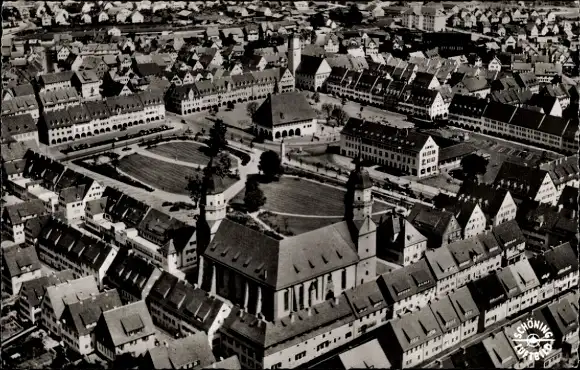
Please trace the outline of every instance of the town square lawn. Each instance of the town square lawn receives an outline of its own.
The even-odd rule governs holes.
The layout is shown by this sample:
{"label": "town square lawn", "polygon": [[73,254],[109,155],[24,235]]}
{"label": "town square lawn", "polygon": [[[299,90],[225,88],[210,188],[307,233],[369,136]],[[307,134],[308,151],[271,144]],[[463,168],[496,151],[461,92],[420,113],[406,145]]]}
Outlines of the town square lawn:
{"label": "town square lawn", "polygon": [[[344,197],[345,191],[334,187],[296,177],[282,176],[279,180],[268,183],[261,183],[260,186],[266,197],[266,203],[263,208],[264,210],[295,215],[338,216],[344,215]],[[374,202],[373,209],[373,213],[383,211],[393,208],[384,203]],[[234,199],[235,202],[243,203],[245,188]]]}
{"label": "town square lawn", "polygon": [[[178,194],[188,194],[187,187],[188,180],[187,177],[201,175],[201,171],[197,170],[193,168],[176,164],[137,154],[132,154],[120,160],[119,169],[126,174],[155,188],[168,192]],[[227,177],[223,179],[226,187],[230,186],[238,180]]]}
{"label": "town square lawn", "polygon": [[147,150],[153,153],[159,155],[166,157],[170,159],[175,159],[179,161],[203,165],[207,165],[210,158],[204,153],[203,149],[205,146],[197,143],[182,141],[177,141],[157,145],[157,146]]}

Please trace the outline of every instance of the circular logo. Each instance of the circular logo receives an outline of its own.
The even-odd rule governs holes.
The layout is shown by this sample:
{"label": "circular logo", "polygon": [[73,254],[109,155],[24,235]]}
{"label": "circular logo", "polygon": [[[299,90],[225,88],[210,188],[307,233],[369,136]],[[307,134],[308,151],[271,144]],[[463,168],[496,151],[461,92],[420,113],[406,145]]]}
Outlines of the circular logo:
{"label": "circular logo", "polygon": [[535,361],[545,358],[552,350],[552,346],[554,341],[554,336],[547,324],[539,320],[529,320],[517,326],[515,329],[512,340],[515,344],[515,350],[519,357],[526,358]]}

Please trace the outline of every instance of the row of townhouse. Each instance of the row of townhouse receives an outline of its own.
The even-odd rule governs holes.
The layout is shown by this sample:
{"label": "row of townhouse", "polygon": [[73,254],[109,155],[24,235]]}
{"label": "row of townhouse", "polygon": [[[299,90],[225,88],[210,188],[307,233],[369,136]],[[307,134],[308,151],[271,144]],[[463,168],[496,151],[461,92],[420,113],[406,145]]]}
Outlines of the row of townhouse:
{"label": "row of townhouse", "polygon": [[[29,150],[26,154],[21,170],[11,178],[7,187],[21,199],[30,200],[39,199],[44,205],[48,213],[53,213],[59,218],[69,223],[78,223],[84,219],[86,203],[102,196],[104,188],[101,184],[94,180],[69,168],[54,160]],[[21,231],[27,219],[22,219],[18,223],[13,218],[10,224],[13,229],[18,224],[18,231]],[[13,235],[21,240],[22,235]]]}
{"label": "row of townhouse", "polygon": [[578,127],[578,120],[554,116],[515,106],[494,101],[488,102],[483,99],[455,94],[449,107],[449,122],[454,125],[475,131],[541,146],[554,150],[573,153],[578,151],[580,131]]}
{"label": "row of townhouse", "polygon": [[425,251],[425,255],[418,261],[383,275],[379,279],[379,283],[392,310],[394,317],[399,317],[419,309],[436,297],[444,295],[453,290],[461,288],[471,280],[485,276],[500,268],[514,263],[520,259],[525,247],[525,239],[514,221],[510,221],[499,226],[491,232],[467,239],[457,241],[442,247]]}
{"label": "row of townhouse", "polygon": [[360,153],[363,159],[367,160],[399,170],[403,173],[423,178],[438,175],[439,148],[431,136],[416,131],[412,129],[400,129],[380,123],[363,120],[351,117],[341,132],[340,150],[342,155],[354,157]]}
{"label": "row of townhouse", "polygon": [[[444,364],[456,368],[513,368],[517,369],[530,368],[550,368],[562,361],[564,355],[569,357],[577,355],[578,345],[578,294],[570,292],[544,307],[536,309],[510,324],[495,330],[483,339],[467,347],[463,347],[450,357],[438,359],[434,363],[434,368],[442,368]],[[527,331],[537,331],[539,335],[551,340],[551,351],[545,351],[541,357],[539,352],[531,353],[522,349],[522,343],[513,339],[522,339]]]}
{"label": "row of townhouse", "polygon": [[236,103],[265,98],[273,93],[294,91],[294,76],[287,68],[273,68],[260,71],[252,71],[212,80],[202,80],[190,84],[172,85],[166,93],[167,109],[178,114],[184,115],[211,109],[216,109],[227,104]]}
{"label": "row of townhouse", "polygon": [[[148,311],[155,310],[142,299],[124,301],[118,289],[107,289],[99,290],[93,275],[75,279],[70,269],[25,282],[19,299],[20,317],[23,322],[43,325],[52,334],[59,337],[66,348],[79,355],[98,354],[101,358],[114,363],[118,356],[129,355],[133,357],[142,358],[153,368],[189,368],[203,366],[209,366],[229,368],[228,364],[238,365],[231,368],[241,368],[236,358],[232,358],[216,363],[207,334],[202,331],[194,333],[183,333],[183,339],[160,343],[154,323],[157,319]],[[195,321],[205,314],[197,312],[204,309],[204,301],[202,297],[198,302],[200,310],[195,312]],[[112,265],[110,269],[128,265],[119,260],[120,265]],[[174,295],[179,298],[181,291],[177,290]],[[148,292],[143,291],[143,296],[147,296]]]}
{"label": "row of townhouse", "polygon": [[43,288],[43,294],[40,305],[42,313],[40,323],[53,335],[61,338],[63,343],[67,348],[80,355],[88,355],[96,352],[103,358],[112,362],[119,356],[126,354],[134,356],[142,356],[155,346],[156,336],[156,329],[145,302],[141,300],[123,305],[117,291],[113,289],[99,292],[94,276],[87,276],[73,280],[65,279],[61,276]]}
{"label": "row of townhouse", "polygon": [[393,80],[388,72],[372,72],[367,69],[359,72],[340,67],[334,67],[326,80],[323,87],[327,92],[338,96],[367,104],[398,111],[405,114],[429,120],[446,117],[448,113],[448,107],[449,103],[437,89],[432,88],[432,82],[424,84],[417,79],[414,69],[407,68],[411,74],[407,79],[409,83]]}
{"label": "row of townhouse", "polygon": [[41,116],[38,123],[39,137],[40,141],[48,145],[56,145],[106,133],[137,125],[164,120],[165,116],[165,108],[163,97],[160,92],[146,91],[132,95],[111,97],[101,100],[88,101],[75,105],[68,106],[64,109],[44,111]]}
{"label": "row of townhouse", "polygon": [[[523,259],[513,264],[469,282],[464,287],[458,287],[444,295],[437,295],[417,310],[388,322],[386,333],[397,340],[387,350],[394,365],[398,367],[412,367],[420,365],[449,348],[457,345],[476,334],[483,332],[490,327],[574,288],[578,282],[578,263],[571,247],[569,243],[557,247],[547,253],[528,260]],[[569,338],[560,336],[558,346]],[[577,345],[571,344],[570,351],[577,351]],[[551,287],[550,294],[545,291]]]}

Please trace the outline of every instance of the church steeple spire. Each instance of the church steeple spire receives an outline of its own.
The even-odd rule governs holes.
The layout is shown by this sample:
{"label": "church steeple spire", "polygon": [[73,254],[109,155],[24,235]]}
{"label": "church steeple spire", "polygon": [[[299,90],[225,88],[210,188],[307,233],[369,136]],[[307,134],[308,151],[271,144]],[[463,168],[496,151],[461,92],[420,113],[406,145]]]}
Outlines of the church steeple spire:
{"label": "church steeple spire", "polygon": [[362,165],[362,145],[360,142],[359,145],[358,152],[355,158],[355,169],[350,173],[347,185],[347,190],[345,196],[345,219],[350,220],[360,220],[371,216],[372,210],[372,182],[369,173]]}

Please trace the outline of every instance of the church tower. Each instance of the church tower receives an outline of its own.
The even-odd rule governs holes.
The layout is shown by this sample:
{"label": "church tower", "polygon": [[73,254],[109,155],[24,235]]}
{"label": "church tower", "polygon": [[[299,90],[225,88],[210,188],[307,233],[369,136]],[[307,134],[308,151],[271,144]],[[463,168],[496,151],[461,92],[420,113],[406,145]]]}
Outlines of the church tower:
{"label": "church tower", "polygon": [[294,34],[289,38],[288,47],[288,68],[295,78],[297,68],[298,68],[301,62],[301,42],[299,36]]}
{"label": "church tower", "polygon": [[347,184],[347,190],[345,196],[345,220],[348,222],[359,259],[357,264],[355,285],[360,285],[376,279],[376,225],[372,219],[372,207],[373,203],[372,188],[372,182],[368,171],[362,167],[360,149],[359,147],[359,154],[356,159],[356,167],[350,174]]}

